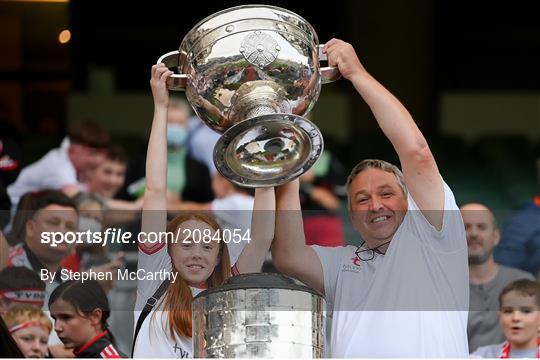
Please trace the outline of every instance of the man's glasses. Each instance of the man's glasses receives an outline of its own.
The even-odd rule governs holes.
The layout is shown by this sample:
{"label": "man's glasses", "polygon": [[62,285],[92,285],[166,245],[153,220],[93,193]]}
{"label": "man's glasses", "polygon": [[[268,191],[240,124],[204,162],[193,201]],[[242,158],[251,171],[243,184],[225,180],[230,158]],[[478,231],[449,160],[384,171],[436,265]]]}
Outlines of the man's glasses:
{"label": "man's glasses", "polygon": [[385,254],[379,250],[382,247],[390,243],[390,241],[387,241],[374,248],[363,249],[362,250],[360,246],[355,252],[356,257],[363,261],[368,261],[372,260],[375,256],[375,253],[381,254]]}

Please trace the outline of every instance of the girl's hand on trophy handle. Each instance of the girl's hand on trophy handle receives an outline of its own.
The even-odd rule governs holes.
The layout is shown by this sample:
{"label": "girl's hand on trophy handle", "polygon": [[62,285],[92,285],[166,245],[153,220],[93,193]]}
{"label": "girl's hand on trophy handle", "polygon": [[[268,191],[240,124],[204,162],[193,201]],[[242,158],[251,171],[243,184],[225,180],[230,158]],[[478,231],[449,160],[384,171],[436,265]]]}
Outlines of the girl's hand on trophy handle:
{"label": "girl's hand on trophy handle", "polygon": [[337,67],[344,78],[351,80],[354,76],[363,74],[367,72],[361,63],[352,45],[339,39],[332,39],[326,43],[323,51],[327,54],[329,66]]}
{"label": "girl's hand on trophy handle", "polygon": [[152,66],[151,77],[150,83],[154,100],[155,106],[168,106],[169,96],[166,84],[167,78],[173,74],[163,63],[160,63]]}

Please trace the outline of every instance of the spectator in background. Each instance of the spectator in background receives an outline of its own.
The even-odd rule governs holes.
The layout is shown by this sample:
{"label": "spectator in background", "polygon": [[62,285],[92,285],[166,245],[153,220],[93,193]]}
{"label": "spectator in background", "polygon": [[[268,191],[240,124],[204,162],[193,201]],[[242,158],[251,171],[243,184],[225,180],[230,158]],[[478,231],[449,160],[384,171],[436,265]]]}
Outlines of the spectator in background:
{"label": "spectator in background", "polygon": [[[15,217],[13,231],[17,234],[10,234],[10,240],[18,243],[10,249],[8,266],[21,266],[32,270],[37,274],[41,274],[41,269],[46,269],[50,272],[58,272],[61,268],[61,264],[72,251],[74,245],[63,242],[54,247],[41,242],[41,236],[43,232],[58,232],[62,233],[78,231],[79,217],[76,206],[72,199],[60,191],[54,190],[44,190],[44,191],[26,194],[21,200]],[[58,275],[53,282],[46,282],[46,299],[60,283]]]}
{"label": "spectator in background", "polygon": [[[498,263],[517,268],[527,271],[537,276],[540,268],[540,192],[532,200],[528,201],[522,209],[510,218],[503,229],[501,243],[497,248],[495,254],[495,258]],[[536,165],[538,182],[540,187],[540,157],[538,157]]]}
{"label": "spectator in background", "polygon": [[43,311],[34,307],[26,305],[17,305],[8,311],[4,318],[9,331],[25,358],[45,358],[48,354],[48,342],[52,329],[52,322]]}
{"label": "spectator in background", "polygon": [[15,181],[20,171],[20,150],[18,145],[12,140],[4,135],[0,135],[0,230],[9,223],[11,204],[11,202],[7,193],[7,187]]}
{"label": "spectator in background", "polygon": [[20,199],[25,193],[47,189],[59,190],[70,196],[74,195],[85,188],[84,182],[88,172],[95,168],[103,159],[104,150],[109,144],[109,135],[102,126],[94,122],[88,121],[79,123],[74,123],[70,125],[67,136],[63,141],[60,147],[50,151],[38,161],[22,169],[16,181],[7,188],[13,208],[17,206]]}
{"label": "spectator in background", "polygon": [[491,210],[482,204],[471,203],[460,207],[466,231],[468,249],[469,269],[470,309],[467,329],[469,344],[469,351],[473,352],[479,347],[501,342],[504,340],[504,335],[499,325],[498,308],[499,310],[498,297],[504,287],[513,281],[521,279],[535,280],[532,275],[520,270],[497,264],[493,256],[493,251],[500,239],[500,232],[497,226],[495,218]]}
{"label": "spectator in background", "polygon": [[[211,187],[211,181],[209,171],[205,165],[193,157],[187,150],[187,145],[189,134],[188,122],[189,110],[189,106],[183,98],[172,96],[168,107],[167,130],[167,145],[168,149],[167,160],[167,186],[169,190],[169,196],[178,200],[200,202],[210,202],[213,198]],[[145,155],[140,154],[134,160],[130,161],[131,169],[128,170],[127,189],[127,193],[133,198],[139,198],[143,196],[145,185]]]}
{"label": "spectator in background", "polygon": [[106,199],[112,199],[124,184],[128,161],[127,155],[121,147],[116,145],[112,145],[105,150],[102,162],[97,165],[94,169],[90,171],[85,182],[87,192],[98,194]]}
{"label": "spectator in background", "polygon": [[7,186],[14,182],[18,176],[20,172],[21,151],[19,147],[16,142],[4,136],[0,136],[0,180]]}
{"label": "spectator in background", "polygon": [[471,354],[471,357],[496,358],[540,358],[540,339],[538,335],[538,331],[540,326],[540,285],[538,282],[529,280],[518,280],[507,285],[500,294],[499,299],[499,316],[500,324],[506,340],[502,343],[481,347]]}
{"label": "spectator in background", "polygon": [[0,316],[2,316],[14,306],[23,304],[33,306],[39,309],[43,308],[45,296],[45,284],[35,272],[24,267],[9,267],[0,271]]}
{"label": "spectator in background", "polygon": [[[100,212],[107,211],[106,222],[107,225],[118,225],[125,224],[138,219],[139,212],[142,208],[143,199],[141,197],[133,201],[117,199],[115,198],[120,189],[124,186],[128,162],[128,156],[120,146],[112,145],[105,150],[103,162],[90,172],[87,178],[86,183],[88,193],[96,194],[100,196]],[[98,222],[105,223],[103,218]]]}
{"label": "spectator in background", "polygon": [[108,321],[111,311],[106,294],[96,280],[78,281],[70,280],[62,284],[52,293],[48,304],[51,311],[51,315],[55,320],[55,331],[67,349],[72,349],[76,358],[120,358],[125,356],[117,350],[114,337],[109,328]]}
{"label": "spectator in background", "polygon": [[[77,244],[74,250],[62,263],[62,267],[76,272],[85,271],[91,269],[96,272],[108,272],[115,271],[124,264],[124,255],[121,251],[110,261],[107,252],[107,248],[98,243],[90,243],[88,244]],[[73,199],[79,213],[79,224],[78,231],[95,233],[104,231],[103,222],[105,204],[100,196],[92,193],[88,193],[80,192]],[[100,285],[107,291],[111,290],[115,281],[105,280],[99,280]],[[113,273],[113,279],[115,278]]]}
{"label": "spectator in background", "polygon": [[334,246],[341,246],[345,244],[343,222],[339,214],[341,203],[340,196],[345,195],[344,188],[344,170],[342,164],[329,152],[325,150],[315,165],[300,177],[300,198],[304,224],[304,229],[307,245]]}

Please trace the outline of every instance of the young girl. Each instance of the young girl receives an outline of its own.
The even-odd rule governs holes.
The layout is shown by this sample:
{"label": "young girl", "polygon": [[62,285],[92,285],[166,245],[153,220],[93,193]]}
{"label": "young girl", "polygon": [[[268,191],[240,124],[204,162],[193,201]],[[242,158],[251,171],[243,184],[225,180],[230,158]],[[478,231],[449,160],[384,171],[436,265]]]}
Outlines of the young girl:
{"label": "young girl", "polygon": [[67,349],[72,349],[76,358],[118,358],[125,357],[115,348],[114,339],[108,328],[107,320],[110,314],[109,303],[105,292],[96,280],[88,280],[83,282],[72,280],[63,283],[54,290],[49,300],[49,307],[52,317],[55,321],[55,331]]}
{"label": "young girl", "polygon": [[52,324],[48,317],[39,309],[30,305],[16,305],[9,310],[5,316],[5,322],[12,337],[23,354],[25,358],[43,358],[48,355],[48,341],[52,328]]}
{"label": "young girl", "polygon": [[[154,117],[148,147],[146,166],[146,185],[144,199],[142,222],[142,236],[167,231],[167,234],[179,234],[178,241],[171,241],[170,237],[162,238],[157,243],[139,242],[139,258],[138,267],[149,272],[167,271],[178,276],[168,284],[158,281],[138,280],[135,317],[136,329],[133,357],[172,358],[183,358],[192,357],[192,311],[191,304],[193,297],[206,288],[218,286],[232,274],[255,272],[260,271],[274,235],[274,220],[275,198],[273,188],[257,189],[255,194],[254,213],[252,218],[251,239],[246,244],[236,263],[231,270],[227,244],[228,240],[213,217],[204,213],[184,213],[176,217],[167,225],[166,213],[167,203],[167,141],[166,143],[168,94],[165,84],[167,79],[172,73],[162,64],[152,66],[151,86],[154,100]],[[157,300],[156,308],[148,315],[153,307]]]}

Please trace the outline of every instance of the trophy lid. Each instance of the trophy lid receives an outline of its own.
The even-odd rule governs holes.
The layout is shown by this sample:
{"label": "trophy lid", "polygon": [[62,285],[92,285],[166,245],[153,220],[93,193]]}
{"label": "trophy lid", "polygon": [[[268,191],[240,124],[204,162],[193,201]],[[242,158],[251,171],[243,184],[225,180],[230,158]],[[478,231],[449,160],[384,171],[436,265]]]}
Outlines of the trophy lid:
{"label": "trophy lid", "polygon": [[310,293],[324,298],[324,296],[317,291],[311,288],[296,282],[291,278],[281,274],[275,273],[250,273],[248,274],[242,274],[228,278],[221,286],[203,291],[196,296],[195,299],[202,298],[214,293],[218,293],[235,290],[254,289],[281,289],[298,291]]}

